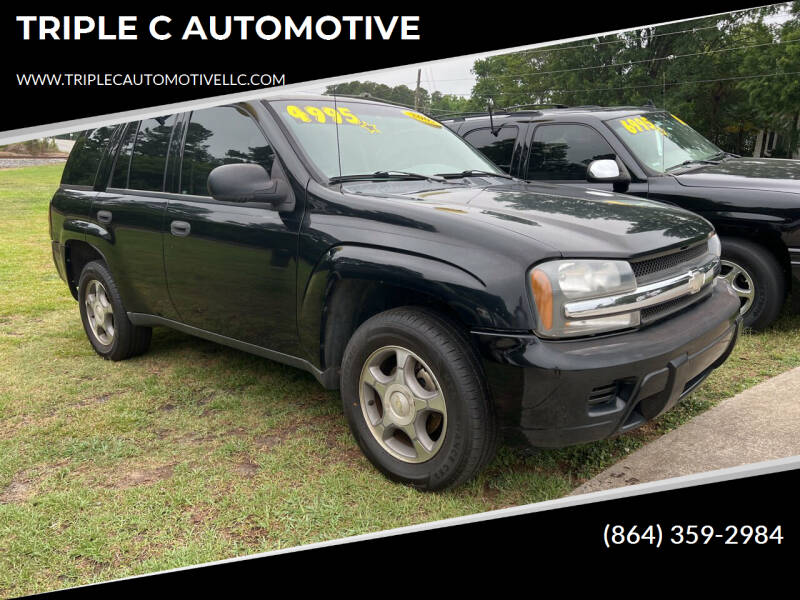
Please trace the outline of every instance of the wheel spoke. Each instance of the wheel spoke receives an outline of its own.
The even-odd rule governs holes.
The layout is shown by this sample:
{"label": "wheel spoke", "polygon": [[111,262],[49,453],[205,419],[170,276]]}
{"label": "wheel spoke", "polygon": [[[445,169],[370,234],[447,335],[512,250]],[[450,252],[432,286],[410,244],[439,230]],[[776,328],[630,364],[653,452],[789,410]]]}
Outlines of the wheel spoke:
{"label": "wheel spoke", "polygon": [[406,376],[413,371],[413,369],[407,369],[410,365],[409,360],[410,354],[407,350],[400,348],[395,348],[396,364],[396,368],[392,382],[403,385],[407,384]]}
{"label": "wheel spoke", "polygon": [[400,369],[405,369],[408,360],[411,355],[409,351],[402,348],[396,348],[395,353],[398,371]]}
{"label": "wheel spoke", "polygon": [[115,329],[113,321],[113,316],[111,313],[107,313],[103,324],[103,328],[112,339],[115,333]]}
{"label": "wheel spoke", "polygon": [[415,422],[413,422],[398,428],[401,430],[407,435],[413,446],[418,460],[427,460],[433,455],[432,448],[429,449],[421,439],[417,431]]}
{"label": "wheel spoke", "polygon": [[744,288],[735,284],[732,284],[732,288],[740,297],[745,298],[751,298],[753,295],[753,290],[748,288]]}
{"label": "wheel spoke", "polygon": [[99,338],[101,334],[100,331],[100,326],[97,320],[94,316],[90,316],[90,323],[92,330],[97,337]]}
{"label": "wheel spoke", "polygon": [[726,280],[731,283],[742,273],[742,269],[736,265],[731,265],[730,270],[722,277]]}
{"label": "wheel spoke", "polygon": [[425,398],[428,408],[433,411],[444,414],[446,409],[444,398],[441,392],[437,391],[434,395],[428,398]]}
{"label": "wheel spoke", "polygon": [[364,375],[363,380],[368,385],[373,388],[383,402],[386,392],[387,382],[383,380],[384,378],[378,366],[370,366]]}

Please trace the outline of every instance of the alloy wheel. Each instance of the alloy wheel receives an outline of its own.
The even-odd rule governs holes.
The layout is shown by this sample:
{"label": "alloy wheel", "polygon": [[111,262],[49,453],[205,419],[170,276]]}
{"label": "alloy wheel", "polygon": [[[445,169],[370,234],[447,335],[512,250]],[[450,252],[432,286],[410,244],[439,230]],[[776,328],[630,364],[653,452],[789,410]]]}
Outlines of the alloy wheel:
{"label": "alloy wheel", "polygon": [[755,297],[755,285],[752,277],[745,268],[738,264],[728,260],[721,260],[721,268],[720,277],[728,281],[735,293],[739,296],[741,303],[740,315],[744,315],[751,307]]}
{"label": "alloy wheel", "polygon": [[445,437],[447,425],[447,414],[445,397],[433,371],[416,353],[399,346],[385,346],[374,351],[365,362],[360,375],[359,393],[362,412],[367,426],[378,443],[396,459],[409,463],[420,463],[432,459],[440,449]]}
{"label": "alloy wheel", "polygon": [[104,285],[100,281],[92,279],[86,286],[85,301],[86,316],[92,332],[96,339],[103,345],[107,346],[113,343],[115,332],[113,308]]}

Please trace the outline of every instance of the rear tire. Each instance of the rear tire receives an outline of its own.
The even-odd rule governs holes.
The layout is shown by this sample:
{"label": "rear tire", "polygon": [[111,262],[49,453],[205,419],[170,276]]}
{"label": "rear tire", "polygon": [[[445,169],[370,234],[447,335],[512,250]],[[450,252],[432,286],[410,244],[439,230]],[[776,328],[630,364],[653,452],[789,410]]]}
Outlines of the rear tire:
{"label": "rear tire", "polygon": [[129,320],[113,277],[105,264],[99,261],[92,261],[85,265],[79,278],[78,295],[80,314],[87,336],[95,351],[105,359],[117,361],[126,359],[146,352],[150,344],[152,331],[150,327],[135,326]]}
{"label": "rear tire", "polygon": [[779,314],[785,298],[785,280],[783,272],[776,258],[764,247],[752,242],[736,238],[722,238],[722,268],[720,276],[729,281],[742,302],[743,326],[756,330],[764,329],[776,319]]}
{"label": "rear tire", "polygon": [[422,490],[439,490],[464,483],[483,469],[494,456],[497,447],[498,429],[480,362],[474,350],[458,327],[438,313],[429,309],[404,307],[383,312],[364,322],[355,332],[346,347],[341,372],[341,392],[344,411],[354,437],[367,458],[390,479],[408,484]]}

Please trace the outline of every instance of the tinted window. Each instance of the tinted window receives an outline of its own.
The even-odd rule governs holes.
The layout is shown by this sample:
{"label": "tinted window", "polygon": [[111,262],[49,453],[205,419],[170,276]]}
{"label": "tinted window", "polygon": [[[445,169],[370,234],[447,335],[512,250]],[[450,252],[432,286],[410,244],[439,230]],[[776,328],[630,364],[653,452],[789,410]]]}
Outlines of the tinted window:
{"label": "tinted window", "polygon": [[211,108],[193,112],[187,130],[182,162],[180,191],[184,194],[208,196],[207,180],[210,171],[223,164],[240,163],[256,163],[261,165],[271,174],[274,157],[273,151],[264,136],[248,113],[241,109],[233,106]]}
{"label": "tinted window", "polygon": [[609,120],[605,122],[622,142],[626,144],[636,158],[653,170],[664,172],[682,165],[687,161],[704,160],[717,160],[725,154],[720,149],[685,123],[669,113],[655,112]]}
{"label": "tinted window", "polygon": [[130,163],[129,188],[138,190],[161,191],[163,187],[164,171],[171,132],[175,121],[175,115],[142,120],[135,142]]}
{"label": "tinted window", "polygon": [[507,126],[500,129],[495,136],[490,128],[474,130],[465,135],[465,139],[505,171],[509,173],[511,164],[514,144],[518,134],[518,128],[515,126]]}
{"label": "tinted window", "polygon": [[117,125],[85,131],[78,139],[63,172],[62,181],[67,184],[93,186],[100,161],[113,133]]}
{"label": "tinted window", "polygon": [[127,125],[120,146],[115,164],[114,171],[112,176],[111,187],[120,188],[128,188],[128,178],[131,159],[131,155],[139,124],[139,122],[134,122]]}
{"label": "tinted window", "polygon": [[322,174],[328,177],[343,175],[370,174],[379,171],[407,171],[427,175],[442,173],[458,173],[469,169],[501,173],[486,157],[442,124],[420,113],[399,107],[345,100],[337,101],[331,100],[287,101],[274,101],[270,103],[279,116],[294,140]]}
{"label": "tinted window", "polygon": [[593,128],[581,125],[547,125],[538,127],[535,132],[526,179],[555,180],[586,180],[586,168],[590,162],[603,158],[611,158],[615,156],[613,149]]}

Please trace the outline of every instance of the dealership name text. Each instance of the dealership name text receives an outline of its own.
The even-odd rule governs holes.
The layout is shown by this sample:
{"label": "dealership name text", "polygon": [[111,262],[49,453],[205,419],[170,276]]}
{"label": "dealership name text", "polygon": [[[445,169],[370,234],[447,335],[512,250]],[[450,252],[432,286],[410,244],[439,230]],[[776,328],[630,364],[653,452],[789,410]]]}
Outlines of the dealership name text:
{"label": "dealership name text", "polygon": [[[147,25],[147,33],[153,39],[161,41],[168,40],[179,34],[181,40],[223,40],[232,39],[245,40],[258,38],[267,41],[279,39],[333,40],[341,38],[351,40],[389,40],[396,37],[402,40],[419,40],[420,16],[395,15],[391,17],[369,16],[327,16],[317,17],[307,16],[303,18],[287,16],[244,16],[204,17],[192,16],[184,23],[174,23],[172,17],[161,15],[151,19]],[[113,18],[86,16],[16,16],[16,20],[20,25],[23,40],[78,40],[88,38],[103,40],[139,40],[139,25],[137,16],[121,16]]]}

